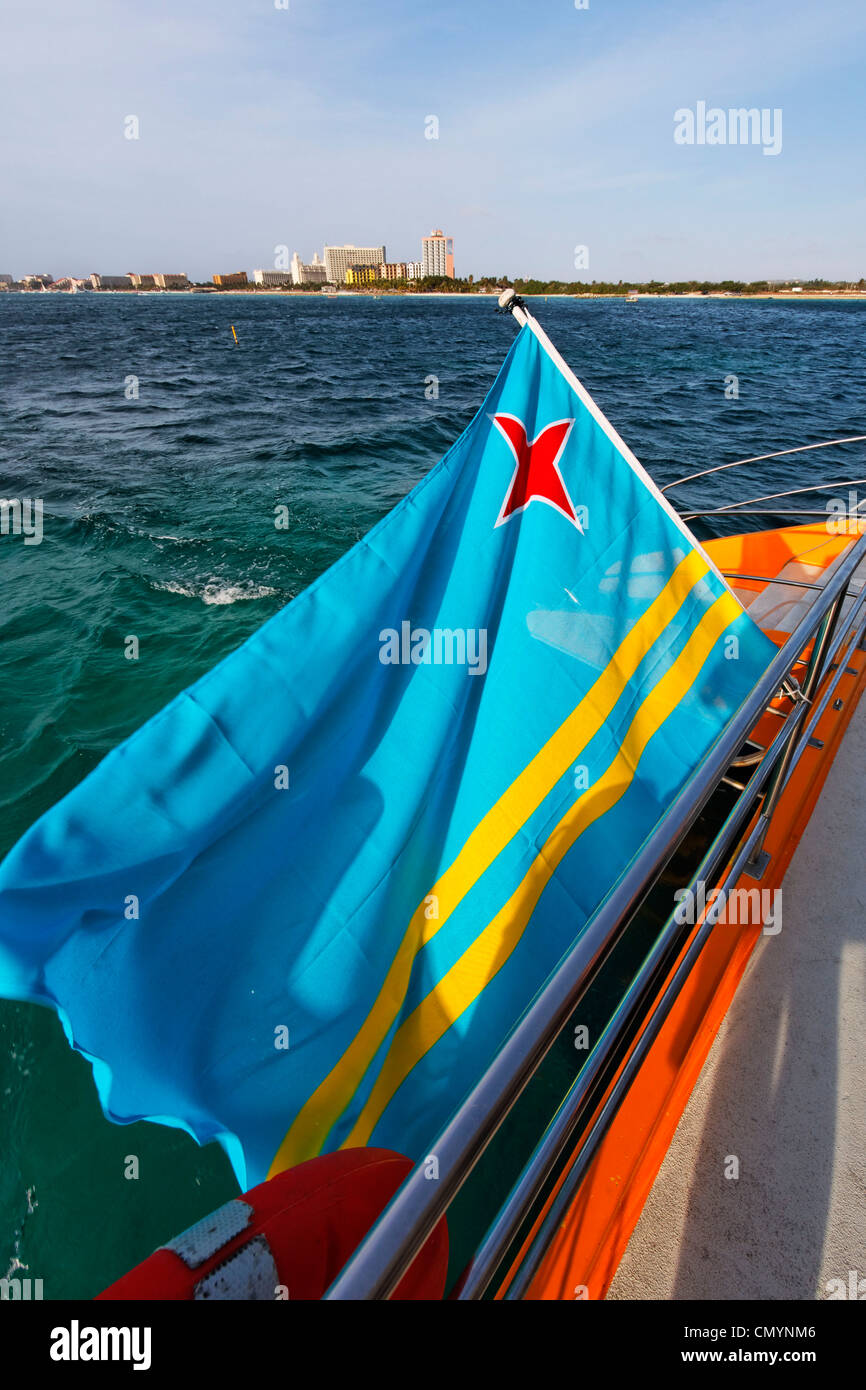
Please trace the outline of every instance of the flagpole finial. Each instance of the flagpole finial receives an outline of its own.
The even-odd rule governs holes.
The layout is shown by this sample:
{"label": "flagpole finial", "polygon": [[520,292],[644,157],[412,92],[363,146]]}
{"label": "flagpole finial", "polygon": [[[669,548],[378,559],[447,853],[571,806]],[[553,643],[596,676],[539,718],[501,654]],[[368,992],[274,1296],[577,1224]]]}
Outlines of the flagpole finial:
{"label": "flagpole finial", "polygon": [[498,312],[511,313],[522,327],[527,321],[527,316],[523,299],[518,296],[513,288],[508,288],[501,293],[498,300]]}

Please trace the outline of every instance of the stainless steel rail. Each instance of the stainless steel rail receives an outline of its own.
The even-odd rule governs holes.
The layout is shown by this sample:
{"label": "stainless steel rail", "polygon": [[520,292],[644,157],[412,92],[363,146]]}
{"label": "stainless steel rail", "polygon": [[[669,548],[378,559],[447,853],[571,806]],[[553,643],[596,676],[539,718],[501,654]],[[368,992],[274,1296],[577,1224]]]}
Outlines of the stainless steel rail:
{"label": "stainless steel rail", "polygon": [[[696,516],[711,516],[723,514],[735,513],[742,507],[750,506],[757,503],[795,496],[809,492],[829,491],[835,488],[851,488],[866,484],[866,478],[827,482],[792,488],[772,494],[759,495],[698,512],[681,511],[684,520],[692,519]],[[830,517],[826,504],[823,510]]]}
{"label": "stainless steel rail", "polygon": [[825,586],[818,584],[808,583],[801,580],[789,580],[767,575],[758,575],[740,572],[723,571],[723,578],[728,579],[738,579],[762,582],[766,584],[779,584],[783,586],[819,591]]}
{"label": "stainless steel rail", "polygon": [[[604,1065],[614,1057],[617,1038],[640,1014],[640,1006],[676,944],[678,926],[672,913],[612,1018],[489,1229],[462,1282],[460,1299],[479,1297],[485,1291],[552,1170],[597,1097],[592,1084],[604,1075]],[[658,1001],[595,1122],[582,1141],[577,1155],[504,1296],[509,1299],[521,1297],[528,1287],[568,1205],[577,1190],[640,1065],[670,1011],[719,914],[708,913],[665,992]],[[752,812],[765,782],[793,748],[787,771],[792,773],[845,668],[840,665],[795,748],[794,738],[812,706],[804,699],[787,719],[768,748],[761,765],[728,816],[691,881],[716,884],[716,875],[730,855],[730,847],[743,823]],[[719,887],[725,893],[749,867],[760,850],[772,812],[768,802],[736,853],[733,862]],[[845,637],[844,631],[827,656],[826,672]],[[849,645],[862,635],[866,621],[863,617],[849,637]],[[855,611],[863,608],[866,593],[862,594]]]}
{"label": "stainless steel rail", "polygon": [[[722,909],[724,899],[720,897],[714,902],[647,1023],[582,1145],[505,1294],[507,1300],[518,1300],[527,1291],[563,1216],[580,1185],[631,1084],[678,996],[701,951],[708,940]],[[752,850],[755,834],[754,830],[747,838],[721,887],[724,893],[738,879]]]}
{"label": "stainless steel rail", "polygon": [[[439,1179],[427,1180],[423,1163],[415,1167],[325,1295],[328,1300],[388,1298],[522,1092],[686,832],[702,810],[769,703],[800,659],[803,650],[847,589],[852,575],[866,556],[866,534],[856,540],[783,647],[605,899],[512,1030],[497,1055],[431,1147],[439,1163]],[[768,777],[787,752],[809,706],[805,702],[788,717],[742,796],[747,797],[755,779]],[[850,613],[835,640],[823,642],[812,690],[816,690],[852,625]],[[500,1240],[493,1226],[479,1251]],[[478,1290],[488,1282],[493,1267],[477,1278]],[[747,843],[751,851],[754,835],[765,818],[761,816]],[[858,613],[866,597],[865,589],[853,610]],[[781,737],[792,720],[791,733]]]}
{"label": "stainless steel rail", "polygon": [[777,451],[758,456],[753,456],[718,465],[677,479],[661,487],[660,491],[665,492],[680,485],[718,472],[752,463],[778,458],[787,455],[855,442],[866,441],[866,435],[822,441]]}
{"label": "stainless steel rail", "polygon": [[[819,517],[829,519],[826,507],[822,509],[815,508],[807,509],[784,509],[765,507],[761,508],[747,507],[743,504],[739,504],[738,510],[725,512],[723,520],[736,519],[744,515],[749,515],[783,517]],[[706,516],[716,516],[719,509],[709,509],[705,511],[688,511],[680,514],[684,521],[697,519]]]}
{"label": "stainless steel rail", "polygon": [[[837,626],[840,620],[847,590],[843,588],[822,618],[814,639],[812,650],[801,687],[803,701],[811,703],[818,685],[826,670],[827,654],[832,645]],[[763,810],[764,830],[756,843],[749,869],[756,877],[760,877],[767,865],[768,859],[763,852],[763,842],[770,820],[792,769],[796,749],[794,743],[789,743],[775,771]],[[854,607],[859,609],[863,595]]]}
{"label": "stainless steel rail", "polygon": [[[633,1024],[659,971],[681,932],[672,912],[558,1110],[542,1136],[463,1277],[459,1297],[464,1300],[483,1295],[529,1211],[582,1119],[591,1109],[594,1094],[624,1030]],[[804,703],[780,727],[760,767],[747,786],[748,795],[740,797],[705,856],[695,878],[714,882],[720,848],[723,852],[754,805],[771,768],[770,760],[790,741],[807,712]]]}

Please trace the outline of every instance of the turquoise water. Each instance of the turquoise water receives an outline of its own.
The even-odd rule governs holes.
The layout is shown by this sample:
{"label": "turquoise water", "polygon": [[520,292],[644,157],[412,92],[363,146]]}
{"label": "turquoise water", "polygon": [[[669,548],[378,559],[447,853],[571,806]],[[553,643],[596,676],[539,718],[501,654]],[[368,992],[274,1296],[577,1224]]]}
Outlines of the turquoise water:
{"label": "turquoise water", "polygon": [[[493,312],[491,301],[218,297],[4,295],[0,297],[0,498],[44,498],[44,540],[37,547],[0,535],[0,852],[142,721],[229,651],[347,549],[429,469],[475,413],[514,335],[513,322]],[[864,313],[860,303],[548,301],[533,306],[554,341],[652,473],[661,482],[718,462],[829,437],[866,433]],[[0,1002],[0,1276],[23,1266],[49,1297],[91,1296],[166,1239],[236,1191],[228,1165],[214,1145],[200,1151],[185,1135],[145,1124],[116,1128],[102,1119],[87,1063],[69,1051],[54,1015],[34,1007]],[[825,479],[864,476],[862,445],[719,474],[682,495],[700,507]],[[725,399],[725,376],[738,376],[739,400]],[[140,660],[124,659],[128,635],[139,638]],[[288,530],[273,525],[277,506],[288,508]]]}

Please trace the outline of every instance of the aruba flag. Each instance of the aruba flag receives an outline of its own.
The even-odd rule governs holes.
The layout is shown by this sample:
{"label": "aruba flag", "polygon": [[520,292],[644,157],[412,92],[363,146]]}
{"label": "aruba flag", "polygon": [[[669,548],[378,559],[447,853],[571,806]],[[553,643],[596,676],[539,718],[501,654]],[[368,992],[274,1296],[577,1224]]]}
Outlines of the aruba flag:
{"label": "aruba flag", "polygon": [[243,1188],[322,1151],[374,1143],[419,1159],[751,688],[775,651],[531,317],[523,326],[480,412],[439,464],[361,542],[242,646],[129,738],[25,835],[0,867],[0,994],[54,1006],[72,1045],[90,1059],[105,1114],[120,1123],[149,1118],[224,1144]]}

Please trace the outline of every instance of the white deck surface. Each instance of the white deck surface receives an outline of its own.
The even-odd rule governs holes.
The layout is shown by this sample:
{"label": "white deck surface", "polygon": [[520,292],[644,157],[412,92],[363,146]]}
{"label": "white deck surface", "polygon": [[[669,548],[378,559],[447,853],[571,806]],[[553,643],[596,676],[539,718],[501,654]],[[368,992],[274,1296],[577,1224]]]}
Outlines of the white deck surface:
{"label": "white deck surface", "polygon": [[[614,1299],[827,1299],[827,1283],[856,1271],[866,1298],[866,780],[866,695],[845,736],[818,803],[783,883],[783,931],[760,940],[696,1085],[607,1297]],[[728,1155],[739,1158],[739,1179],[723,1176]]]}

